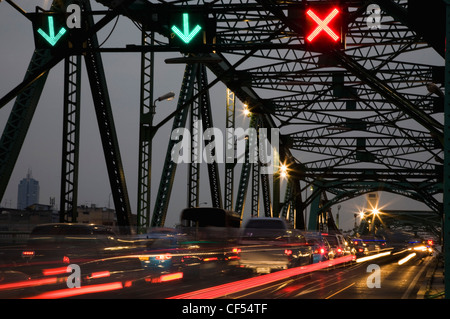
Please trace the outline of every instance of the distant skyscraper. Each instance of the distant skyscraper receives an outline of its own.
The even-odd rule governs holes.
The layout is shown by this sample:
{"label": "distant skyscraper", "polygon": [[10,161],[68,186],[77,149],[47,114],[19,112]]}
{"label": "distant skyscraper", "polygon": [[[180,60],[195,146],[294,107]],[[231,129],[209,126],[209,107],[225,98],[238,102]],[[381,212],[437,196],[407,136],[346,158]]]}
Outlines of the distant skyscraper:
{"label": "distant skyscraper", "polygon": [[29,206],[33,204],[39,203],[39,182],[31,177],[31,170],[28,170],[27,177],[21,180],[18,186],[18,192],[17,209],[24,209]]}

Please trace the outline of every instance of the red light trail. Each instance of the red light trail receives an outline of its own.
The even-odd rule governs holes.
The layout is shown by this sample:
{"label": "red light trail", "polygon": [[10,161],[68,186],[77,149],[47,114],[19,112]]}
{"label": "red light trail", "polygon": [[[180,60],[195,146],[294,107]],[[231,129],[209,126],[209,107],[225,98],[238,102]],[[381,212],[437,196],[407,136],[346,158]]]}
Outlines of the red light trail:
{"label": "red light trail", "polygon": [[173,296],[166,299],[212,299],[232,294],[238,292],[285,279],[291,277],[325,268],[355,260],[355,255],[349,255],[342,257],[336,259],[309,265],[284,270],[269,274],[233,282],[221,285],[199,290],[179,295]]}

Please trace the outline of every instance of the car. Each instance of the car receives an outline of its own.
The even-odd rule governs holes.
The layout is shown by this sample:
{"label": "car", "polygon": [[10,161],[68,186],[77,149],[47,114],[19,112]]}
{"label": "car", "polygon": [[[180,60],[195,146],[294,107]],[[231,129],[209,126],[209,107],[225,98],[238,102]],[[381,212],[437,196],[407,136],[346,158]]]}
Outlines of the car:
{"label": "car", "polygon": [[330,258],[331,247],[327,239],[319,232],[304,232],[304,235],[307,241],[308,245],[310,245],[312,249],[312,263],[316,263],[324,261],[331,259]]}
{"label": "car", "polygon": [[346,253],[346,243],[343,236],[340,234],[326,233],[322,233],[322,236],[327,240],[330,245],[330,259],[338,258],[344,256]]}
{"label": "car", "polygon": [[144,234],[137,235],[133,240],[134,245],[139,248],[139,259],[143,268],[144,269],[153,275],[146,278],[147,281],[156,282],[166,281],[170,278],[171,280],[183,278],[182,265],[182,255],[180,251],[180,235],[177,230],[165,228],[156,228]]}
{"label": "car", "polygon": [[239,250],[236,246],[236,239],[239,234],[241,219],[240,214],[233,211],[212,207],[194,207],[181,210],[180,218],[180,225],[176,228],[180,235],[178,239],[179,252],[182,256],[182,270],[184,274],[184,278],[188,280],[195,280],[201,277],[203,278],[214,277],[218,275],[234,273],[237,266],[238,254]]}
{"label": "car", "polygon": [[282,218],[262,217],[256,217],[248,220],[243,230],[239,240],[239,246],[240,252],[239,257],[239,267],[243,269],[248,269],[255,273],[269,273],[275,271],[303,265],[310,264],[312,260],[312,249],[301,232],[293,228],[289,221]]}
{"label": "car", "polygon": [[103,256],[106,252],[104,248],[116,245],[117,237],[115,233],[107,227],[89,224],[63,223],[40,224],[33,228],[30,234],[26,245],[21,254],[22,259],[31,266],[36,265],[56,266],[66,264],[83,262],[92,259]]}
{"label": "car", "polygon": [[29,236],[27,243],[21,253],[20,259],[14,269],[26,274],[31,278],[38,278],[54,276],[67,276],[67,268],[70,264],[79,266],[81,273],[81,277],[85,283],[91,283],[99,281],[118,280],[130,282],[140,280],[148,276],[138,257],[139,248],[134,245],[132,241],[121,239],[108,227],[100,225],[69,223],[53,223],[37,225],[33,228]]}
{"label": "car", "polygon": [[351,252],[358,257],[366,256],[378,253],[390,248],[388,247],[386,239],[384,237],[369,235],[363,235],[365,236],[355,237],[350,239]]}

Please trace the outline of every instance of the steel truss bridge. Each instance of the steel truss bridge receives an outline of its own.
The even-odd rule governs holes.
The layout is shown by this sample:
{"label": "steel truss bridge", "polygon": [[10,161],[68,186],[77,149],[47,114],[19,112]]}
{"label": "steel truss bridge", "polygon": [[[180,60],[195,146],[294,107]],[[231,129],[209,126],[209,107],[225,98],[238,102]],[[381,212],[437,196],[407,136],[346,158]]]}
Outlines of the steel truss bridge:
{"label": "steel truss bridge", "polygon": [[[70,40],[70,48],[59,50],[36,48],[23,81],[0,100],[0,108],[15,99],[11,113],[0,140],[0,198],[3,196],[46,81],[48,71],[62,61],[65,66],[63,146],[60,205],[62,222],[76,220],[80,116],[80,72],[82,59],[86,66],[105,157],[118,224],[130,233],[131,209],[102,59],[102,52],[138,52],[141,56],[140,118],[135,120],[140,129],[137,209],[138,231],[151,226],[164,226],[177,166],[171,157],[176,140],[169,140],[166,157],[154,206],[150,202],[150,180],[157,175],[152,171],[152,139],[158,129],[171,121],[173,130],[185,128],[195,131],[194,123],[200,119],[204,129],[213,128],[213,113],[208,90],[221,81],[228,89],[226,105],[226,128],[235,128],[236,100],[249,105],[251,128],[278,128],[280,132],[279,163],[286,163],[288,170],[288,186],[280,191],[280,174],[261,174],[262,163],[248,161],[249,143],[246,144],[246,161],[240,166],[234,162],[225,164],[225,174],[220,176],[217,163],[207,163],[209,186],[200,188],[200,165],[189,164],[188,206],[199,206],[199,189],[209,189],[212,205],[243,213],[247,203],[252,215],[288,217],[298,228],[318,229],[333,205],[372,191],[388,191],[425,203],[433,213],[444,221],[444,212],[450,208],[450,199],[446,199],[444,187],[450,176],[445,164],[450,163],[448,129],[444,122],[444,114],[450,102],[445,95],[446,81],[445,56],[446,4],[443,0],[426,2],[399,0],[365,0],[318,1],[343,5],[348,12],[345,48],[314,52],[306,48],[301,23],[295,13],[305,0],[233,0],[184,1],[178,0],[97,0],[105,10],[93,11],[89,0],[54,0],[49,12],[64,12],[69,4],[78,4],[82,10],[82,31]],[[185,64],[176,110],[159,123],[154,123],[155,53],[180,52],[180,58],[165,62]],[[199,12],[215,25],[214,39],[200,48],[181,47],[172,41],[173,33],[167,20],[168,11]],[[117,48],[107,48],[99,45],[96,33],[120,15],[131,19],[141,34],[141,42]],[[373,28],[369,6],[375,4],[381,9],[379,24]],[[6,0],[9,4],[28,17],[12,0]],[[447,215],[444,239],[449,235]],[[307,226],[304,221],[308,207],[310,212]],[[432,53],[437,59],[422,59]],[[245,202],[248,193],[251,198],[250,204]],[[94,15],[101,17],[95,23]]]}

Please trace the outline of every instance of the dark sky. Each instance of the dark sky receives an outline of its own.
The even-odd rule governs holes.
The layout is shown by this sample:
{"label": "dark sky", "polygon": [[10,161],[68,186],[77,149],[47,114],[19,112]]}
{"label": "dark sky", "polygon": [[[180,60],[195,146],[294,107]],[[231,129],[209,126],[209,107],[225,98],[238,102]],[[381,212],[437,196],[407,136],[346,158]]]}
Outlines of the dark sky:
{"label": "dark sky", "polygon": [[[55,197],[59,206],[62,131],[63,81],[63,70],[61,62],[50,73],[17,163],[0,206],[16,208],[17,186],[20,180],[26,176],[28,169],[32,169],[32,176],[40,182],[40,201],[44,204],[49,203],[49,197]],[[116,53],[103,54],[103,58],[127,182],[133,213],[136,213],[137,189],[140,57],[137,53],[120,54]],[[83,65],[81,120],[80,172],[79,181],[79,204],[106,206],[112,201],[93,105],[85,70]],[[0,96],[3,96],[22,81],[34,48],[34,43],[31,22],[15,11],[8,3],[0,2]],[[170,91],[176,92],[176,100],[160,102],[157,106],[156,123],[163,119],[167,114],[175,109],[184,69],[183,65],[169,65],[164,63],[164,58],[180,56],[178,54],[158,53],[156,57],[155,82],[155,98]],[[152,208],[154,203],[172,124],[170,121],[157,134],[154,141],[152,178]],[[178,220],[179,213],[186,204],[187,165],[183,164],[178,167],[171,204],[165,226],[173,226]],[[140,31],[127,19],[121,16],[111,36],[104,47],[122,47],[129,43],[140,44]],[[224,130],[225,124],[226,87],[220,82],[210,92],[214,117],[214,126]],[[345,229],[352,227],[354,219],[353,214],[365,205],[365,197],[360,197],[341,205],[341,224]],[[386,206],[390,209],[403,209],[409,207],[416,209],[426,209],[425,205],[382,192],[380,206]],[[23,0],[14,1],[26,11],[34,11],[36,4],[47,10],[52,2],[47,0],[34,1]],[[13,102],[0,109],[0,127],[2,131],[10,113]],[[236,126],[248,127],[248,119],[241,114],[242,103],[237,101],[237,111]],[[208,186],[203,183],[200,201],[205,206],[211,203],[208,192]],[[114,23],[110,23],[99,33],[99,43],[103,41],[112,29]],[[93,8],[105,9],[94,1],[91,1]],[[333,208],[333,213],[337,213],[337,208]],[[239,170],[235,176],[239,177]],[[203,176],[207,174],[204,169]]]}

